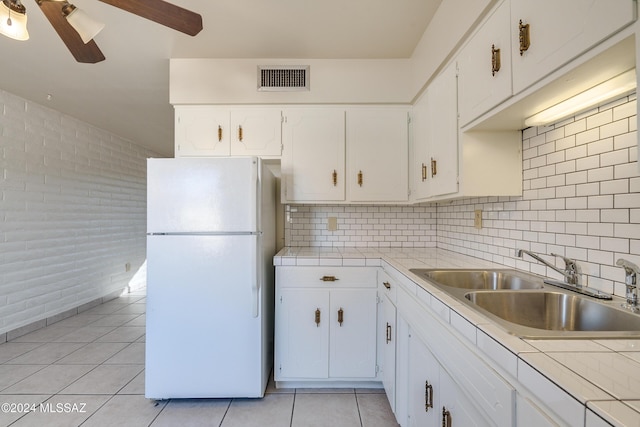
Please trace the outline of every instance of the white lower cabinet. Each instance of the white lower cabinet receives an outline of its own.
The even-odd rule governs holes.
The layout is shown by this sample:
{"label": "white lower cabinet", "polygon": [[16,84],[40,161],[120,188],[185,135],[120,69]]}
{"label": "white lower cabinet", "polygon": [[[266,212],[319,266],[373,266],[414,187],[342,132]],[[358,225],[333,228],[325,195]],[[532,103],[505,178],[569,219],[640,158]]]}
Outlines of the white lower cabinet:
{"label": "white lower cabinet", "polygon": [[557,427],[561,425],[550,418],[548,414],[540,408],[533,402],[529,399],[518,394],[516,403],[517,407],[517,418],[516,425],[519,427]]}
{"label": "white lower cabinet", "polygon": [[[515,388],[468,346],[462,337],[458,337],[450,325],[446,324],[413,295],[400,288],[397,297],[397,319],[398,325],[396,371],[396,409],[397,419],[401,426],[497,426],[512,427],[515,423]],[[400,402],[400,396],[406,396],[406,403]]]}
{"label": "white lower cabinet", "polygon": [[372,381],[377,379],[376,358],[377,291],[376,286],[376,270],[372,268],[346,267],[276,267],[275,345],[275,379],[276,383],[315,381]]}
{"label": "white lower cabinet", "polygon": [[397,328],[395,299],[395,295],[397,283],[382,270],[378,274],[378,294],[379,298],[378,313],[378,364],[384,389],[390,404],[391,409],[395,414],[396,400],[396,350]]}
{"label": "white lower cabinet", "polygon": [[457,426],[483,426],[492,424],[461,391],[449,374],[417,335],[409,327],[408,342],[408,402],[407,425],[411,427],[440,426],[450,427]]}

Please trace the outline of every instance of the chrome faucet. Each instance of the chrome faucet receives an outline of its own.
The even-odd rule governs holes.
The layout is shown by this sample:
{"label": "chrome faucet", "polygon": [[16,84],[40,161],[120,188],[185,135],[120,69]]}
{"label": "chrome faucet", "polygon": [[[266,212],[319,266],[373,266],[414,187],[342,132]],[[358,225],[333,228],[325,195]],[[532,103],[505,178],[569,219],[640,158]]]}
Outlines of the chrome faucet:
{"label": "chrome faucet", "polygon": [[580,267],[575,260],[556,254],[552,253],[549,255],[562,258],[565,263],[565,269],[563,270],[548,262],[535,253],[527,250],[519,249],[517,252],[517,256],[521,258],[526,254],[548,267],[563,275],[565,283],[578,287],[582,287],[582,275]]}
{"label": "chrome faucet", "polygon": [[627,260],[621,258],[617,260],[616,265],[622,267],[625,272],[626,300],[626,307],[634,311],[639,311],[638,304],[638,284],[637,279],[640,272],[640,268],[635,264]]}

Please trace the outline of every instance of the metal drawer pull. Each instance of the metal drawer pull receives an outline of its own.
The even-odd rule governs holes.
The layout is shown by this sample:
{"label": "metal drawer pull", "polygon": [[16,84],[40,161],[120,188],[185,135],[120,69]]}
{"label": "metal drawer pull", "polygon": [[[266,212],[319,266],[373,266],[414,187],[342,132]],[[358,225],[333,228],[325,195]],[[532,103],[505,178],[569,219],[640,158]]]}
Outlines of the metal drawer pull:
{"label": "metal drawer pull", "polygon": [[442,418],[442,427],[452,427],[452,419],[451,414],[443,405]]}
{"label": "metal drawer pull", "polygon": [[238,130],[238,138],[241,143],[243,140],[243,129],[241,125],[239,125]]}
{"label": "metal drawer pull", "polygon": [[437,174],[437,162],[432,156],[431,161],[431,171],[432,177],[435,177]]}
{"label": "metal drawer pull", "polygon": [[343,316],[344,312],[342,308],[341,307],[338,311],[338,322],[341,328],[343,321]]}
{"label": "metal drawer pull", "polygon": [[218,140],[219,142],[222,141],[223,131],[221,126],[219,124],[218,129]]}
{"label": "metal drawer pull", "polygon": [[392,338],[391,335],[391,326],[387,321],[386,328],[386,342],[388,345],[389,341],[390,343]]}
{"label": "metal drawer pull", "polygon": [[423,164],[422,162],[422,177],[421,177],[423,182],[427,180],[427,167],[424,162]]}
{"label": "metal drawer pull", "polygon": [[324,276],[320,278],[321,281],[328,282],[334,282],[340,280],[334,276]]}
{"label": "metal drawer pull", "polygon": [[315,322],[317,326],[318,328],[320,323],[321,317],[321,313],[319,307],[315,312]]}
{"label": "metal drawer pull", "polygon": [[391,286],[389,282],[383,282],[384,287],[388,290],[392,289],[391,288]]}
{"label": "metal drawer pull", "polygon": [[530,46],[530,24],[523,24],[521,19],[519,22],[519,45],[520,55],[522,56],[525,51],[527,51]]}
{"label": "metal drawer pull", "polygon": [[335,170],[333,170],[332,177],[333,185],[336,186],[337,186],[337,171]]}
{"label": "metal drawer pull", "polygon": [[491,56],[492,62],[492,76],[496,76],[494,75],[499,71],[501,67],[500,54],[500,49],[496,49],[494,44],[492,46],[491,50],[492,58]]}
{"label": "metal drawer pull", "polygon": [[357,173],[357,183],[361,188],[363,184],[363,175],[362,171],[359,171],[358,175]]}
{"label": "metal drawer pull", "polygon": [[425,381],[425,412],[428,412],[430,408],[433,408],[433,386],[427,381]]}

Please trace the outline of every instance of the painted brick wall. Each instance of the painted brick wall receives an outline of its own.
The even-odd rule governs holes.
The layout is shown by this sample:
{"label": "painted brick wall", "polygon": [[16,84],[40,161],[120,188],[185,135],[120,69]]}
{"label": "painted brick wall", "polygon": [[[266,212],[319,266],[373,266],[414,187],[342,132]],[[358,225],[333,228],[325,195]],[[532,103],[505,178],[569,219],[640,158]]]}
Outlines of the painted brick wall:
{"label": "painted brick wall", "polygon": [[[52,316],[123,289],[145,260],[146,204],[146,159],[153,153],[73,118],[5,92],[0,93],[0,334]],[[130,263],[130,272],[125,271],[125,263]]]}
{"label": "painted brick wall", "polygon": [[[623,270],[615,265],[617,258],[624,257],[640,265],[640,175],[637,162],[636,96],[632,95],[552,126],[532,128],[523,131],[523,197],[461,199],[451,202],[407,206],[319,206],[311,205],[291,206],[290,221],[285,224],[285,245],[295,246],[438,247],[492,261],[503,265],[553,277],[560,277],[557,273],[528,258],[515,258],[516,247],[546,254],[553,252],[577,259],[586,275],[584,280],[589,286],[624,296]],[[475,209],[483,209],[483,229],[475,229],[473,219]],[[327,216],[338,216],[338,232],[326,231]],[[564,263],[557,259],[556,266],[563,267]]]}

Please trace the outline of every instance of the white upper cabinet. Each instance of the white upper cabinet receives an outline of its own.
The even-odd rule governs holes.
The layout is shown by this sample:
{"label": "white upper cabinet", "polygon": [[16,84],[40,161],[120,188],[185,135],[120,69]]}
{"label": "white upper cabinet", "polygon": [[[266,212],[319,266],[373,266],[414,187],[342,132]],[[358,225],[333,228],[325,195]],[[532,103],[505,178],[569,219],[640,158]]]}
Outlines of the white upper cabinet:
{"label": "white upper cabinet", "polygon": [[282,197],[283,203],[362,202],[408,202],[408,108],[382,107],[350,108],[346,110],[338,107],[297,107],[284,110],[283,114]]}
{"label": "white upper cabinet", "polygon": [[230,155],[245,156],[251,155],[260,156],[280,156],[282,150],[281,127],[282,117],[280,109],[274,108],[243,108],[230,110],[230,126],[231,140]]}
{"label": "white upper cabinet", "polygon": [[190,156],[226,156],[230,154],[229,121],[229,110],[211,106],[175,106],[175,157]]}
{"label": "white upper cabinet", "polygon": [[438,196],[457,192],[459,188],[458,181],[459,166],[458,161],[459,154],[458,131],[457,70],[453,62],[433,81],[429,88],[428,114],[430,118],[429,135],[429,156],[428,161],[429,167],[427,179],[431,179],[430,190],[431,196]]}
{"label": "white upper cabinet", "polygon": [[428,177],[430,164],[429,159],[429,139],[430,125],[428,88],[421,96],[414,105],[412,111],[412,124],[411,128],[412,134],[412,156],[411,158],[412,200],[419,201],[427,199],[431,196],[430,189],[430,185],[431,181]]}
{"label": "white upper cabinet", "polygon": [[512,95],[511,80],[512,76],[511,65],[510,1],[506,1],[500,5],[480,28],[471,38],[466,46],[461,51],[458,57],[460,101],[460,124],[463,126],[508,98]]}
{"label": "white upper cabinet", "polygon": [[321,108],[294,108],[283,111],[283,141],[284,147],[281,166],[282,186],[282,202],[315,202],[319,201],[336,202],[345,200],[345,113],[343,109]]}
{"label": "white upper cabinet", "polygon": [[413,181],[412,198],[416,201],[423,201],[434,197],[457,193],[459,188],[458,180],[459,160],[457,86],[456,65],[452,63],[439,75],[434,79],[425,92],[414,106],[412,123],[413,135],[413,155],[412,159]]}
{"label": "white upper cabinet", "polygon": [[[511,0],[511,17],[513,76],[513,92],[516,94],[583,53],[630,23],[635,19],[635,2],[631,0],[536,0]],[[522,49],[520,41],[520,20],[523,26],[522,35]]]}
{"label": "white upper cabinet", "polygon": [[282,145],[281,132],[281,113],[279,108],[256,108],[252,107],[233,109],[222,107],[203,105],[175,106],[175,157],[198,156],[243,156],[280,157]]}
{"label": "white upper cabinet", "polygon": [[408,198],[408,109],[402,108],[355,108],[347,110],[347,182],[350,200],[356,202],[406,202]]}

